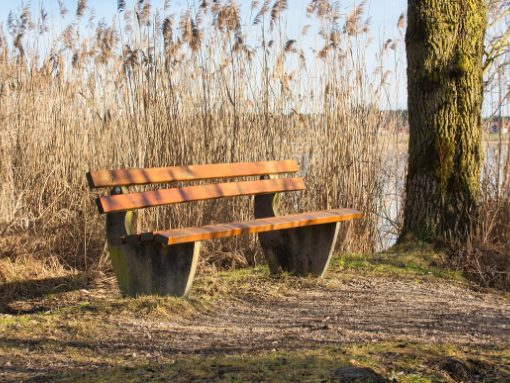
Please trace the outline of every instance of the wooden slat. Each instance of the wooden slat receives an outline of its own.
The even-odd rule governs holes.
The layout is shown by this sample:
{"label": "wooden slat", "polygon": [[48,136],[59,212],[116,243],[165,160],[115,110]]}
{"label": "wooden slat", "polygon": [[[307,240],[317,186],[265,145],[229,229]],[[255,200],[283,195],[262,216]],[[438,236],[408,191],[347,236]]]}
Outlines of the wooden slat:
{"label": "wooden slat", "polygon": [[[161,242],[169,245],[189,242],[200,241],[208,239],[235,236],[242,234],[263,232],[336,222],[362,218],[363,213],[359,211],[350,209],[338,209],[285,216],[260,219],[249,221],[224,224],[210,225],[201,227],[178,229],[153,233],[157,242]],[[130,239],[135,242],[135,237]],[[127,243],[125,238],[122,242]]]}
{"label": "wooden slat", "polygon": [[302,178],[284,178],[280,179],[274,179],[250,181],[223,183],[192,186],[186,187],[117,195],[101,197],[96,200],[100,213],[108,213],[177,203],[236,196],[304,190],[305,186]]}
{"label": "wooden slat", "polygon": [[219,178],[226,178],[248,176],[255,176],[269,174],[296,173],[299,169],[294,160],[282,160],[280,161],[273,161],[225,164],[192,165],[188,166],[168,167],[140,169],[123,169],[107,171],[92,171],[87,174],[87,178],[90,188],[122,186],[179,181],[203,180]]}
{"label": "wooden slat", "polygon": [[156,240],[168,244],[175,244],[222,237],[233,236],[242,234],[285,229],[290,228],[349,220],[362,218],[363,214],[359,211],[350,209],[337,209],[310,213],[305,213],[280,217],[267,218],[248,221],[225,224],[212,225],[200,227],[149,232],[119,237],[114,240],[115,245],[125,244]]}

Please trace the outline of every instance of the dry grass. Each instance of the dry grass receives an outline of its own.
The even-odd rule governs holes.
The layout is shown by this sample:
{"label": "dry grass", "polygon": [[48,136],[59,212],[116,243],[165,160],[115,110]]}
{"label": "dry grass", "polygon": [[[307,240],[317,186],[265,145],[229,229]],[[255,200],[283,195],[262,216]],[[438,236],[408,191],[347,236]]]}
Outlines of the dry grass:
{"label": "dry grass", "polygon": [[[279,209],[285,213],[351,206],[368,213],[362,221],[345,225],[338,250],[365,252],[380,247],[378,208],[384,198],[384,177],[380,177],[383,164],[377,145],[377,133],[388,88],[386,73],[367,73],[365,55],[370,36],[362,3],[342,19],[340,9],[318,0],[306,10],[317,29],[316,55],[304,54],[304,34],[291,39],[285,36],[287,1],[254,5],[251,20],[240,20],[240,7],[235,1],[214,2],[173,15],[151,7],[150,1],[138,1],[135,10],[129,10],[119,1],[119,13],[111,25],[94,20],[85,0],[80,0],[74,23],[51,30],[58,21],[31,14],[27,5],[11,16],[7,24],[10,42],[2,31],[0,47],[0,219],[2,275],[4,281],[38,278],[78,270],[103,268],[108,264],[104,235],[104,217],[98,216],[93,199],[104,192],[89,192],[84,174],[90,170],[266,160],[296,158],[309,190],[282,197]],[[249,197],[219,201],[194,203],[139,212],[137,230],[192,226],[252,218],[252,201]],[[255,265],[262,257],[254,236],[227,239],[207,244],[208,253],[217,267]],[[391,48],[386,44],[380,60]],[[91,21],[84,27],[85,16]]]}
{"label": "dry grass", "polygon": [[440,265],[455,270],[462,271],[466,277],[485,287],[495,288],[510,291],[510,250],[509,225],[510,201],[507,197],[488,201],[483,204],[480,214],[474,225],[475,231],[467,243],[449,243],[449,252],[440,261]]}
{"label": "dry grass", "polygon": [[[404,18],[398,20],[399,39],[381,44],[374,72],[367,70],[367,49],[372,37],[363,2],[343,16],[343,10],[325,0],[313,1],[306,10],[307,16],[299,34],[287,37],[287,11],[290,5],[287,0],[253,2],[251,15],[243,21],[239,4],[231,0],[208,2],[174,15],[168,14],[167,1],[164,9],[153,9],[149,0],[138,0],[133,10],[122,1],[111,24],[96,19],[86,0],[79,0],[74,19],[67,25],[62,24],[67,11],[61,3],[61,20],[51,20],[42,5],[39,14],[32,14],[26,4],[11,15],[0,35],[0,280],[11,287],[24,280],[56,278],[87,270],[105,270],[109,265],[104,233],[104,217],[98,216],[93,199],[104,192],[88,191],[84,174],[90,170],[267,160],[296,158],[308,188],[303,193],[290,193],[280,199],[280,211],[285,214],[349,206],[366,212],[363,220],[343,225],[337,251],[367,253],[387,246],[387,235],[398,235],[406,169],[406,148],[395,134],[378,141],[377,134],[388,121],[389,112],[381,112],[393,103],[398,75],[383,70],[389,54],[401,57]],[[252,198],[245,197],[220,201],[202,202],[140,211],[136,223],[137,231],[192,226],[252,218]],[[263,260],[255,236],[242,236],[204,244],[202,269],[214,270],[255,265]],[[507,210],[497,208],[501,218],[483,232],[509,242],[508,195],[506,191],[495,200],[489,192],[483,194],[484,209],[491,212],[503,203]],[[501,179],[486,171],[487,179],[503,191],[507,176]],[[501,147],[496,158],[507,158],[501,174],[508,174],[508,156]],[[309,54],[306,41],[315,40],[314,52]]]}

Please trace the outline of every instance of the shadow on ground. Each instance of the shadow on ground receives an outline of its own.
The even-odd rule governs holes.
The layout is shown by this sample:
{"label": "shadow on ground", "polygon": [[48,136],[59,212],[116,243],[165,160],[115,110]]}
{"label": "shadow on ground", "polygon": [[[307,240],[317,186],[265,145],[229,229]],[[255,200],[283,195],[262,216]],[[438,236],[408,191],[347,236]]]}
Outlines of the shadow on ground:
{"label": "shadow on ground", "polygon": [[54,295],[86,288],[92,275],[85,273],[80,273],[66,276],[42,279],[38,279],[10,282],[0,285],[0,313],[17,314],[37,313],[38,311],[54,308],[54,304],[49,307],[41,304],[43,300],[46,302]]}
{"label": "shadow on ground", "polygon": [[140,364],[136,366],[107,368],[95,365],[95,369],[69,370],[27,379],[23,382],[52,382],[69,383],[74,382],[93,383],[126,381],[133,382],[308,382],[375,383],[406,382],[434,382],[438,381],[453,382],[507,382],[508,376],[494,374],[494,367],[488,363],[474,360],[440,356],[421,363],[418,369],[404,352],[396,357],[390,354],[385,355],[386,363],[375,364],[374,368],[358,366],[358,362],[348,354],[349,349],[337,350],[300,350],[296,352],[276,352],[272,351],[255,354],[243,354],[221,355],[197,358],[190,357],[167,361],[163,363]]}

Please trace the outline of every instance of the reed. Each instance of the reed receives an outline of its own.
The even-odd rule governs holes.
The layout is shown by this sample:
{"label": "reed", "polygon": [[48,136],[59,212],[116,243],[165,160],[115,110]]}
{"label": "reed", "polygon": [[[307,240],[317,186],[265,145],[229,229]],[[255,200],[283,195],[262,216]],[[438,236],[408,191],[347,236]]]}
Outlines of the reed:
{"label": "reed", "polygon": [[[406,154],[395,133],[389,146],[378,138],[395,90],[395,74],[382,70],[390,54],[400,57],[398,39],[381,44],[374,71],[368,69],[367,47],[373,43],[364,0],[344,16],[338,3],[315,0],[306,8],[306,22],[297,36],[287,37],[289,1],[252,1],[250,18],[241,20],[241,7],[235,0],[201,1],[198,6],[170,15],[168,0],[162,9],[153,8],[150,0],[137,0],[132,8],[123,0],[118,0],[118,12],[110,24],[98,19],[86,0],[79,0],[72,22],[63,25],[69,11],[59,0],[59,15],[53,20],[42,7],[36,16],[26,4],[9,15],[5,30],[0,30],[0,274],[4,282],[108,267],[103,218],[97,214],[94,199],[105,191],[88,191],[84,173],[90,170],[287,159],[297,159],[308,190],[281,197],[278,207],[283,214],[349,206],[366,212],[364,219],[343,226],[337,246],[340,252],[372,252],[385,247],[385,223],[390,222],[391,232],[398,232]],[[252,198],[244,197],[218,202],[201,202],[141,211],[136,218],[137,231],[191,226],[253,218]],[[258,264],[263,258],[254,235],[205,243],[204,263],[224,268]],[[314,54],[305,53],[306,42],[315,40]],[[389,201],[396,204],[397,214],[386,213]],[[401,40],[405,21],[402,16],[397,23]],[[389,148],[399,157],[387,157]]]}

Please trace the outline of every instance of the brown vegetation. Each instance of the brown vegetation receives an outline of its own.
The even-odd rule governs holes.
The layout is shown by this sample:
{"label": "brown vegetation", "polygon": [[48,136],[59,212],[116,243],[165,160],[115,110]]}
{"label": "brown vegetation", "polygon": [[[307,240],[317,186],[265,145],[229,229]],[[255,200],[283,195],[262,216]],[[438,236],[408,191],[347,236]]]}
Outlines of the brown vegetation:
{"label": "brown vegetation", "polygon": [[[363,221],[347,226],[340,244],[341,251],[374,251],[379,245],[377,212],[384,183],[379,170],[382,165],[376,143],[384,76],[369,77],[364,64],[363,47],[369,43],[362,5],[353,10],[341,25],[339,7],[331,7],[324,1],[314,3],[306,10],[320,28],[322,47],[315,57],[307,59],[298,41],[284,38],[282,19],[287,6],[286,0],[252,6],[254,18],[244,26],[237,2],[204,3],[195,10],[189,9],[179,16],[167,15],[165,10],[153,10],[149,1],[139,1],[135,11],[128,11],[120,1],[118,17],[111,26],[102,21],[95,24],[92,13],[86,30],[79,21],[87,13],[87,1],[80,1],[75,22],[52,33],[50,40],[47,18],[35,23],[26,6],[9,19],[8,30],[12,37],[12,50],[3,35],[0,49],[1,123],[2,127],[0,220],[2,233],[3,280],[43,276],[36,269],[68,270],[101,268],[105,262],[104,218],[97,214],[93,201],[97,193],[88,191],[85,174],[89,170],[251,161],[296,158],[309,189],[305,192],[282,198],[280,210],[286,213],[352,206],[369,213]],[[251,199],[239,197],[226,203],[204,202],[140,212],[137,223],[139,230],[194,226],[220,221],[245,220],[252,216]],[[246,237],[210,243],[210,250],[223,249],[234,252],[241,249],[251,265],[260,259],[255,237]]]}
{"label": "brown vegetation", "polygon": [[[241,20],[240,5],[234,1],[203,2],[179,15],[169,15],[166,1],[164,9],[153,9],[149,0],[138,0],[133,10],[120,0],[117,14],[111,24],[96,19],[86,0],[79,0],[75,20],[66,26],[50,18],[42,6],[38,15],[32,15],[26,4],[8,17],[7,34],[0,30],[0,276],[2,283],[47,278],[58,278],[78,270],[101,271],[108,265],[103,216],[97,214],[94,199],[105,192],[89,191],[84,173],[93,170],[286,159],[296,159],[308,190],[281,197],[279,210],[287,214],[333,208],[351,207],[366,212],[364,219],[345,226],[338,242],[339,252],[371,252],[383,248],[386,239],[384,222],[398,232],[406,152],[398,152],[398,139],[378,142],[378,133],[388,113],[382,112],[395,92],[388,82],[392,74],[381,70],[388,53],[402,48],[395,40],[381,45],[375,72],[367,70],[367,46],[371,43],[369,25],[362,3],[342,18],[340,7],[323,0],[311,2],[306,11],[310,25],[303,25],[301,35],[290,38],[285,35],[287,0],[253,2],[251,19]],[[184,227],[252,219],[252,202],[248,196],[219,202],[209,201],[152,209],[137,214],[137,231]],[[254,265],[262,260],[255,236],[244,236],[206,243],[203,256],[219,267]],[[508,245],[508,192],[502,192],[495,205],[489,194],[484,196],[488,206],[507,206],[487,237],[492,241],[495,234]],[[304,51],[305,36],[315,28],[317,45],[311,56]],[[60,3],[62,21],[69,11]],[[401,37],[404,18],[398,22]]]}

